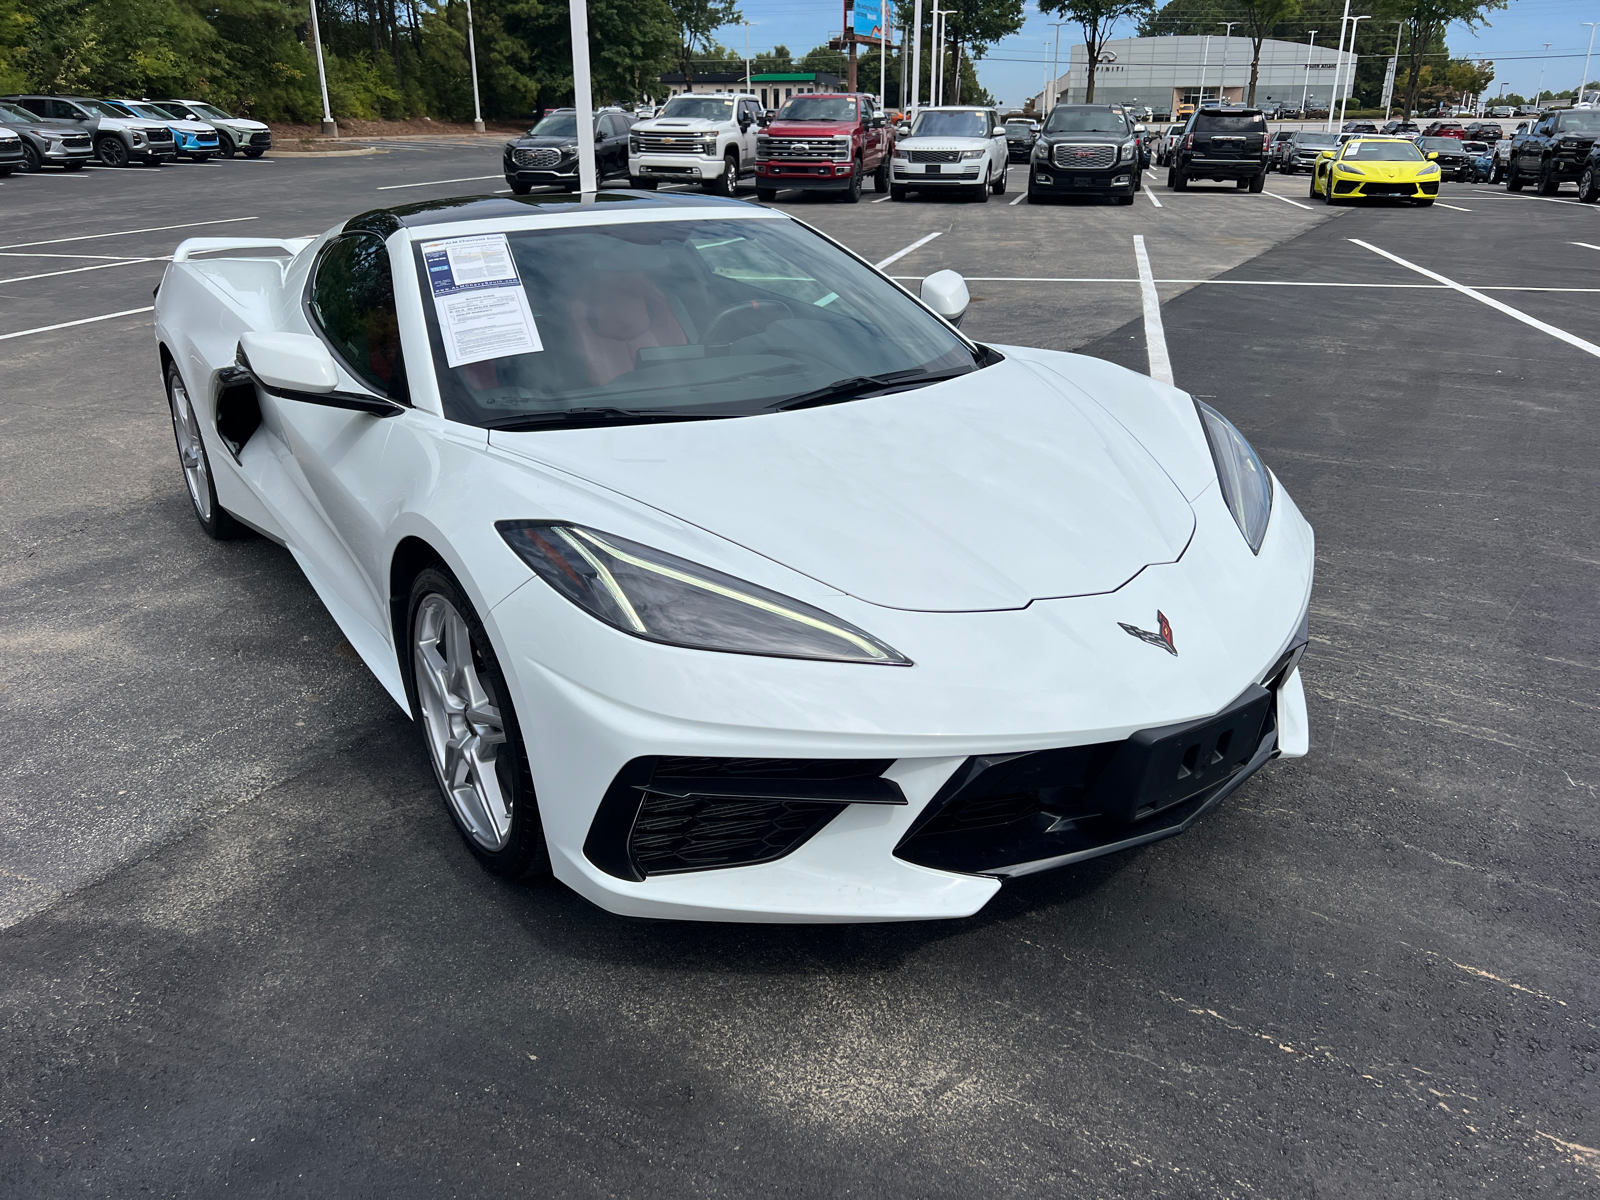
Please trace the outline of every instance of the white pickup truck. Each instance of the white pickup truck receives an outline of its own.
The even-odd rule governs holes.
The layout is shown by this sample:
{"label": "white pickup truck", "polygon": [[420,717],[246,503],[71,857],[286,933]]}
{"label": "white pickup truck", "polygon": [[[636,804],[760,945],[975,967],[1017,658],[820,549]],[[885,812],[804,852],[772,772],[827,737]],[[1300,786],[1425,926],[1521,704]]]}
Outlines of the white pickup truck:
{"label": "white pickup truck", "polygon": [[634,124],[629,131],[629,177],[633,187],[651,189],[663,182],[695,182],[711,193],[732,196],[741,177],[754,177],[757,130],[768,123],[758,98],[745,93],[683,94],[669,100],[657,117]]}

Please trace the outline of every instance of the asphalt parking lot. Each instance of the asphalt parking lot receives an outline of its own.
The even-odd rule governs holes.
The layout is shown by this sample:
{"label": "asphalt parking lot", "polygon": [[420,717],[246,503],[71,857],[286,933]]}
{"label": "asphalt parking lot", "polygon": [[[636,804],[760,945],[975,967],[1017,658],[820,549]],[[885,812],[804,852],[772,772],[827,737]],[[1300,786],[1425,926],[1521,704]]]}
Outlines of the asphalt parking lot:
{"label": "asphalt parking lot", "polygon": [[454,833],[407,720],[355,658],[284,550],[262,539],[214,544],[195,527],[173,448],[147,308],[167,254],[186,235],[311,235],[367,207],[499,189],[498,143],[390,143],[365,158],[289,158],[13,177],[0,184],[0,754],[0,1195],[566,1195],[1583,1196],[1600,1189],[1600,733],[1600,435],[1593,417],[1600,353],[1600,207],[1447,183],[1435,208],[1327,208],[1278,175],[1259,196],[1217,185],[1142,194],[1133,206],[1010,203],[945,200],[848,204],[785,192],[777,204],[880,263],[907,283],[946,267],[969,277],[975,338],[1077,350],[1146,371],[1163,343],[1175,382],[1223,409],[1251,439],[1318,531],[1306,677],[1312,754],[1272,764],[1185,836],[1010,885],[979,915],[956,923],[838,928],[680,925],[613,918],[555,883],[507,886],[483,874]]}

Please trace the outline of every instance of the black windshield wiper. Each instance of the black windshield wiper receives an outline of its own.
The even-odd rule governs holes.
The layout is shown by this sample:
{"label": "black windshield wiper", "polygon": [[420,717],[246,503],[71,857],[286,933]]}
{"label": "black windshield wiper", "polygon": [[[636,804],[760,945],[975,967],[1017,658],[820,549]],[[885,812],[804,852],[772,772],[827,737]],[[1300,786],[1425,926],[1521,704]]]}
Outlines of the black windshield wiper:
{"label": "black windshield wiper", "polygon": [[523,414],[484,423],[487,429],[510,432],[529,431],[557,427],[579,427],[617,423],[653,423],[724,418],[738,414],[700,410],[635,410],[612,407],[582,407],[535,414]]}
{"label": "black windshield wiper", "polygon": [[873,376],[858,376],[839,380],[822,388],[785,398],[769,406],[771,411],[787,411],[844,402],[861,398],[890,389],[936,383],[969,373],[969,369],[945,372],[925,372],[921,367]]}

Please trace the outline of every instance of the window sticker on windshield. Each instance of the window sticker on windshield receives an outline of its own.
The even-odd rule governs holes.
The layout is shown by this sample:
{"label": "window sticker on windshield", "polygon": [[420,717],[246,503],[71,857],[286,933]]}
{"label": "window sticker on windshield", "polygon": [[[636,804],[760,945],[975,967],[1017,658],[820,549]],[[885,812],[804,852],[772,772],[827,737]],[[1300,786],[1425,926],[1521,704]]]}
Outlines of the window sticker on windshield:
{"label": "window sticker on windshield", "polygon": [[449,368],[491,359],[544,350],[504,233],[449,238],[423,244],[422,251]]}

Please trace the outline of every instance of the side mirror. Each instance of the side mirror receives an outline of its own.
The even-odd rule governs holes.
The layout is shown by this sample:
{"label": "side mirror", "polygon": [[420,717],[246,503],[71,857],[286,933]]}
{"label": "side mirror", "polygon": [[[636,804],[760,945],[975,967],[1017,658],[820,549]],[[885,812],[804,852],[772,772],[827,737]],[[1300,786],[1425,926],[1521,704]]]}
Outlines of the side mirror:
{"label": "side mirror", "polygon": [[1427,153],[1427,159],[1431,161],[1438,159],[1439,153],[1435,151],[1431,151]]}
{"label": "side mirror", "polygon": [[919,293],[923,302],[953,325],[959,326],[970,303],[970,295],[964,279],[958,272],[946,269],[927,276],[922,282]]}
{"label": "side mirror", "polygon": [[1146,124],[1139,123],[1134,126],[1135,132],[1142,134],[1148,132]]}
{"label": "side mirror", "polygon": [[993,130],[991,136],[1004,138],[1007,134],[1003,125],[996,125]]}
{"label": "side mirror", "polygon": [[238,368],[269,394],[280,398],[369,413],[376,416],[393,416],[404,410],[404,406],[394,401],[374,396],[336,391],[338,373],[331,353],[317,337],[308,334],[247,332],[240,336],[237,353]]}

